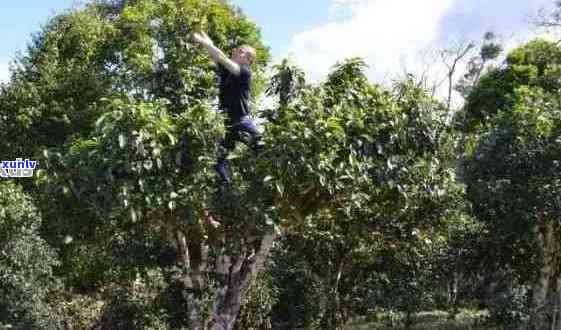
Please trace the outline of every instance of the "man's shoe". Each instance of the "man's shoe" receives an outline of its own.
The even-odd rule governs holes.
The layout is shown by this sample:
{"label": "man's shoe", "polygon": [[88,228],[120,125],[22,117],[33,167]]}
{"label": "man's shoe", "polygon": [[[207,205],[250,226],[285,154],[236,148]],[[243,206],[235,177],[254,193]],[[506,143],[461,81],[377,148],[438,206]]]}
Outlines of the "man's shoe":
{"label": "man's shoe", "polygon": [[256,141],[255,141],[253,145],[253,149],[256,155],[260,153],[264,148],[265,147],[265,143],[260,139]]}

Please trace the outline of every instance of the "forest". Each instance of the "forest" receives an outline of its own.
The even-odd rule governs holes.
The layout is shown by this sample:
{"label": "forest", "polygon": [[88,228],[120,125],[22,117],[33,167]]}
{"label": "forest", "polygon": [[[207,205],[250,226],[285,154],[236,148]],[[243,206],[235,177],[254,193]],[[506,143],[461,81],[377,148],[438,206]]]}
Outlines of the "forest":
{"label": "forest", "polygon": [[[324,81],[311,83],[302,69],[286,59],[272,66],[271,50],[262,39],[260,27],[226,0],[92,0],[82,7],[56,14],[34,35],[26,50],[17,56],[9,81],[0,84],[0,160],[31,159],[39,162],[32,178],[0,178],[0,329],[154,329],[228,330],[233,329],[502,329],[561,330],[561,42],[537,36],[508,50],[492,31],[477,40],[438,52],[446,66],[445,97],[439,97],[435,85],[422,75],[407,72],[388,86],[368,80],[363,58],[348,58],[335,63]],[[231,155],[232,185],[222,186],[214,168],[225,131],[224,114],[217,110],[216,64],[187,36],[205,30],[219,48],[228,51],[246,43],[256,48],[252,86],[253,113],[263,133],[263,149],[258,153],[239,143]],[[561,1],[536,17],[535,25],[554,32],[561,27]],[[271,107],[258,106],[263,96],[274,100]],[[452,99],[453,91],[463,98],[458,106]]]}

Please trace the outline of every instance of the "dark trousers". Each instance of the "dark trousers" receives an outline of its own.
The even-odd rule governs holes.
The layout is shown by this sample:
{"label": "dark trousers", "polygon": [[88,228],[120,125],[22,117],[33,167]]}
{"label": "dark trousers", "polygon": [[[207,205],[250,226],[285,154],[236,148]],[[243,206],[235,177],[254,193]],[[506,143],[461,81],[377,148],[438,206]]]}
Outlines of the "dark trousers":
{"label": "dark trousers", "polygon": [[231,182],[231,177],[229,167],[229,162],[227,159],[228,154],[235,148],[236,142],[240,141],[243,142],[247,142],[246,140],[241,138],[242,132],[248,133],[250,138],[249,145],[257,152],[260,146],[259,144],[261,136],[253,120],[248,116],[244,116],[237,120],[227,122],[226,134],[224,139],[221,144],[225,151],[219,158],[216,167],[216,169],[223,181],[228,184]]}

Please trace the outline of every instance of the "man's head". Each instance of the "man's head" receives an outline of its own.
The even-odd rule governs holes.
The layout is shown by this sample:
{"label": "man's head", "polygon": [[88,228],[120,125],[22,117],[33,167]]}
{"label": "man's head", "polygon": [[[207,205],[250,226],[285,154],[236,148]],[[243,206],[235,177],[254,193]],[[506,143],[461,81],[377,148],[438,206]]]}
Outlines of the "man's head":
{"label": "man's head", "polygon": [[244,45],[234,49],[232,52],[232,60],[238,64],[241,65],[249,65],[252,63],[256,56],[256,52],[254,48],[248,45]]}

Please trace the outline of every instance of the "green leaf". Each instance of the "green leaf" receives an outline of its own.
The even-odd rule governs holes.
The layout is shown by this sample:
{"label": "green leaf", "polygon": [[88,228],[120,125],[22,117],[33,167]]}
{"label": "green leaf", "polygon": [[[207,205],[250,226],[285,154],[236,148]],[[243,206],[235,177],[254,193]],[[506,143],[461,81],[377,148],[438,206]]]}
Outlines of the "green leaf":
{"label": "green leaf", "polygon": [[264,184],[265,183],[270,181],[274,178],[272,176],[268,175],[263,179]]}
{"label": "green leaf", "polygon": [[126,140],[125,136],[121,133],[120,135],[119,133],[118,139],[119,143],[119,147],[122,149],[125,148],[126,144]]}

